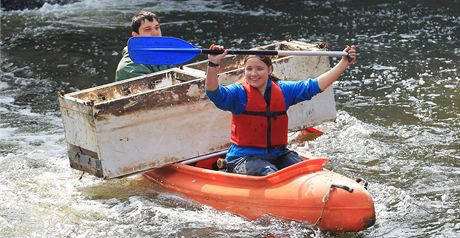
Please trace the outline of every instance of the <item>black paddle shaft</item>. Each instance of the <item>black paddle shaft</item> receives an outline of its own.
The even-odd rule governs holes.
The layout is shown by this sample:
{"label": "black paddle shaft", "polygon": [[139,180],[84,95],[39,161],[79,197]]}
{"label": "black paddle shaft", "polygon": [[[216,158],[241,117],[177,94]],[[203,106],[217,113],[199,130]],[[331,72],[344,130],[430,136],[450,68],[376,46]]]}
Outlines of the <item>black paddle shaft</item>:
{"label": "black paddle shaft", "polygon": [[[274,50],[228,50],[228,54],[239,55],[278,55],[278,51]],[[225,51],[223,50],[215,50],[203,49],[202,48],[201,53],[205,54],[209,54],[216,55],[221,54]]]}
{"label": "black paddle shaft", "polygon": [[[228,54],[239,55],[279,55],[279,51],[275,50],[228,50]],[[225,51],[223,50],[217,50],[201,49],[201,53],[206,54],[216,55],[221,54]],[[352,60],[351,56],[350,55],[346,55],[347,58],[350,63]]]}

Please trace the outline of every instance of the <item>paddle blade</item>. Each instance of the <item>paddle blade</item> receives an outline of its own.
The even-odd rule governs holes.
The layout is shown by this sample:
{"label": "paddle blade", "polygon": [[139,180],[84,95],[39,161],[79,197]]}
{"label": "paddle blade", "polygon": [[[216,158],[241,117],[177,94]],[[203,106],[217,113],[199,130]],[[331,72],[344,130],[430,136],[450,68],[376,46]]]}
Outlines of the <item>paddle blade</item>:
{"label": "paddle blade", "polygon": [[184,63],[194,58],[198,54],[202,51],[189,43],[180,39],[172,37],[159,37],[139,36],[131,37],[128,41],[128,53],[133,62],[141,64],[158,65],[171,65]]}

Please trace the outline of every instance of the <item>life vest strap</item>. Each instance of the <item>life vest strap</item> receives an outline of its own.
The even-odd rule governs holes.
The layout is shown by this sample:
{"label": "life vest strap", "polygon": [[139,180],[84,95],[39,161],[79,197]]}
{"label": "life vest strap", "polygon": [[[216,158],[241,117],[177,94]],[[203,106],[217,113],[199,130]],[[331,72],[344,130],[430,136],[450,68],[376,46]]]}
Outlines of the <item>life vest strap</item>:
{"label": "life vest strap", "polygon": [[242,114],[257,116],[271,117],[276,118],[277,116],[286,115],[287,113],[286,111],[278,112],[274,112],[264,111],[260,112],[250,111],[244,111]]}

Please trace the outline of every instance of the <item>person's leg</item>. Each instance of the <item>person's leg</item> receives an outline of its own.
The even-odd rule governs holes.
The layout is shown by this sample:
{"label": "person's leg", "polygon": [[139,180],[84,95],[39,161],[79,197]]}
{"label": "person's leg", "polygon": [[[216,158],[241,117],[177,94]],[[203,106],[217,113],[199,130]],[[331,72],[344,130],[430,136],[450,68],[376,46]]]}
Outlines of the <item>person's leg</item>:
{"label": "person's leg", "polygon": [[278,159],[276,160],[275,164],[278,169],[282,169],[292,165],[303,161],[303,159],[294,151],[293,151],[286,149],[286,151],[279,155]]}
{"label": "person's leg", "polygon": [[233,172],[233,173],[250,175],[257,176],[264,176],[275,172],[278,170],[276,166],[259,156],[255,155],[253,156],[249,156],[243,157],[236,159],[229,163],[229,172]]}

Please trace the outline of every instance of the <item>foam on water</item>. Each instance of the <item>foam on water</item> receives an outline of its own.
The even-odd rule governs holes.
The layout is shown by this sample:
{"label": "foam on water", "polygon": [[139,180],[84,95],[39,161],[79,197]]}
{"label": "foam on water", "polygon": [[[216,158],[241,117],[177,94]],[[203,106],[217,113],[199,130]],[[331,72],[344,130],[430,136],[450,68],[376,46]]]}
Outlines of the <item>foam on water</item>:
{"label": "foam on water", "polygon": [[18,128],[1,128],[0,126],[0,139],[4,140],[5,139],[9,138],[17,129]]}
{"label": "foam on water", "polygon": [[203,0],[173,1],[160,1],[154,2],[147,0],[137,1],[111,0],[91,1],[93,0],[83,0],[65,5],[52,4],[46,3],[39,9],[4,12],[5,15],[18,14],[25,16],[36,16],[51,20],[59,19],[60,23],[65,24],[70,24],[74,26],[80,26],[105,27],[110,28],[123,26],[127,26],[128,22],[125,21],[119,22],[120,16],[130,12],[134,13],[140,9],[167,14],[174,12],[181,12],[200,13],[204,12],[229,13],[253,16],[281,16],[282,13],[269,8],[265,8],[261,5],[253,9],[249,9],[237,2],[229,2],[218,0],[207,1]]}
{"label": "foam on water", "polygon": [[[5,82],[1,82],[0,80],[0,91],[2,91],[6,89],[8,89],[9,85]],[[2,101],[0,98],[0,103]]]}
{"label": "foam on water", "polygon": [[[352,117],[346,113],[340,112],[336,123],[323,125],[322,129],[328,133],[310,144],[318,154],[332,158],[332,169],[349,177],[362,177],[370,181],[370,191],[374,196],[377,214],[377,225],[369,235],[376,234],[387,236],[406,236],[421,235],[441,230],[450,230],[444,221],[415,229],[412,227],[418,227],[420,220],[436,220],[439,214],[432,211],[446,207],[452,207],[449,213],[442,215],[445,221],[457,219],[454,214],[458,214],[460,210],[454,203],[459,202],[458,193],[459,186],[450,187],[446,185],[460,174],[460,170],[455,166],[456,162],[455,153],[451,153],[458,144],[458,128],[454,131],[432,127],[423,127],[408,125],[403,126],[395,125],[385,128],[366,124]],[[445,147],[446,152],[440,152],[439,148]],[[419,147],[421,143],[425,147]]]}

